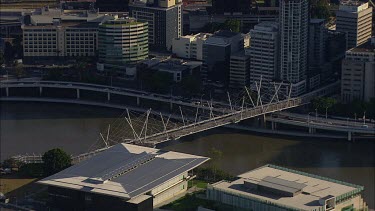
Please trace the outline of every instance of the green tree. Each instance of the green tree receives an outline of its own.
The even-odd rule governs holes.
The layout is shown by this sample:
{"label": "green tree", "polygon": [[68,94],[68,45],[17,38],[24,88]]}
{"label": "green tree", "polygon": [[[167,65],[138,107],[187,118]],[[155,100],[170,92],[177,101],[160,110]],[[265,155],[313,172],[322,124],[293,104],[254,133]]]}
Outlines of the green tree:
{"label": "green tree", "polygon": [[0,65],[4,64],[5,62],[4,58],[4,54],[2,53],[0,53]]}
{"label": "green tree", "polygon": [[78,73],[79,79],[81,82],[83,78],[83,76],[84,74],[87,69],[88,63],[88,61],[86,57],[79,57],[76,59],[76,63],[74,65],[74,69],[76,69]]}
{"label": "green tree", "polygon": [[226,30],[230,30],[230,31],[239,33],[240,31],[241,26],[241,22],[238,20],[231,19],[227,19],[224,23],[222,27],[222,28]]}
{"label": "green tree", "polygon": [[10,63],[14,60],[15,51],[11,43],[9,42],[5,42],[4,52],[4,56],[5,62]]}
{"label": "green tree", "polygon": [[319,112],[325,112],[329,110],[334,107],[337,103],[336,99],[328,97],[319,97],[312,100],[313,109],[318,109]]}
{"label": "green tree", "polygon": [[221,160],[223,155],[222,151],[219,150],[213,147],[214,148],[211,148],[209,152],[209,156],[211,159],[211,166],[213,173],[213,180],[216,181],[217,172],[218,170],[218,166]]}
{"label": "green tree", "polygon": [[187,95],[197,94],[201,92],[201,81],[197,78],[191,75],[190,76],[184,77],[181,82],[181,87]]}
{"label": "green tree", "polygon": [[59,148],[55,148],[50,150],[45,153],[44,154],[42,158],[43,162],[43,166],[44,174],[47,176],[54,174],[70,166],[71,166],[71,158],[66,152]]}
{"label": "green tree", "polygon": [[329,3],[327,0],[318,0],[316,4],[312,6],[312,17],[315,18],[319,18],[328,20],[329,19],[331,15]]}
{"label": "green tree", "polygon": [[15,71],[16,78],[18,79],[26,75],[24,74],[27,72],[25,72],[22,64],[16,64]]}
{"label": "green tree", "polygon": [[2,167],[7,168],[19,168],[22,164],[21,162],[16,160],[17,159],[11,158],[7,158],[9,159],[5,159],[2,164]]}

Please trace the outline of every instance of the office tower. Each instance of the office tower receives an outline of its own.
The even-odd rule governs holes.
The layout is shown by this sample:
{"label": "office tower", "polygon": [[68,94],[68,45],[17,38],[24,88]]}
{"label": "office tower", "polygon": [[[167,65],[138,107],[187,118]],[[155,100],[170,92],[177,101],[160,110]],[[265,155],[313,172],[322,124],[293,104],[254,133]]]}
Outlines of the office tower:
{"label": "office tower", "polygon": [[201,73],[203,80],[207,82],[217,82],[225,86],[228,84],[230,64],[230,59],[231,55],[235,53],[244,49],[243,37],[240,33],[236,33],[229,31],[217,31],[214,35],[210,37],[204,42],[203,47],[203,61]]}
{"label": "office tower", "polygon": [[114,70],[124,74],[127,67],[134,65],[148,57],[148,24],[143,22],[139,22],[133,18],[118,18],[116,19],[107,21],[99,26],[99,54],[98,69],[108,71]]}
{"label": "office tower", "polygon": [[340,3],[339,9],[336,13],[336,31],[343,32],[347,34],[347,48],[349,49],[355,47],[364,43],[371,37],[372,29],[372,9],[367,3],[363,3],[355,1],[348,1],[345,3]]}
{"label": "office tower", "polygon": [[293,87],[291,95],[296,96],[303,94],[306,90],[306,80],[307,58],[308,34],[308,0],[280,0],[280,13],[279,17],[280,25],[280,69],[281,67],[280,76],[281,80],[287,83],[291,83],[292,87]]}
{"label": "office tower", "polygon": [[345,102],[349,102],[355,100],[355,99],[360,100],[369,101],[370,99],[375,97],[375,37],[372,38],[372,39],[359,46],[358,46],[347,51],[345,58],[342,63],[342,71],[341,90],[342,100]]}
{"label": "office tower", "polygon": [[97,46],[97,40],[98,26],[101,22],[113,17],[100,14],[95,11],[87,11],[83,10],[71,11],[66,11],[58,9],[50,9],[46,7],[35,11],[30,15],[25,16],[26,20],[22,26],[23,34],[23,42],[24,46],[23,50],[24,56],[24,63],[34,63],[40,61],[55,59],[74,58],[82,56],[88,57],[92,57],[96,56]]}
{"label": "office tower", "polygon": [[158,49],[171,50],[172,44],[172,40],[175,38],[179,38],[182,34],[182,4],[180,0],[158,0],[160,1],[146,0],[143,1],[139,0],[132,0],[129,5],[129,12],[130,16],[134,17],[139,21],[148,22],[149,30],[149,43],[151,49]]}
{"label": "office tower", "polygon": [[[250,82],[252,86],[257,82],[259,83],[262,77],[262,86],[266,87],[270,86],[272,81],[274,81],[277,77],[279,66],[279,61],[278,57],[279,53],[279,39],[278,24],[275,22],[262,22],[254,27],[250,32],[251,40],[251,44],[249,53],[250,55]],[[252,89],[256,89],[253,86]]]}
{"label": "office tower", "polygon": [[203,59],[203,45],[204,41],[208,39],[212,34],[206,33],[197,33],[199,34],[192,35],[188,35],[173,39],[173,41],[172,52],[177,56],[183,58],[201,60]]}
{"label": "office tower", "polygon": [[244,51],[239,51],[239,52],[232,54],[230,58],[230,66],[229,83],[229,87],[232,88],[238,88],[242,89],[249,84],[250,63],[250,56],[246,55]]}
{"label": "office tower", "polygon": [[[321,80],[321,73],[323,73],[323,66],[326,60],[325,53],[325,42],[326,38],[325,19],[311,19],[309,23],[309,27],[308,56],[308,63],[307,82],[307,86],[308,90],[312,90],[320,86]],[[325,68],[325,71],[329,69]]]}

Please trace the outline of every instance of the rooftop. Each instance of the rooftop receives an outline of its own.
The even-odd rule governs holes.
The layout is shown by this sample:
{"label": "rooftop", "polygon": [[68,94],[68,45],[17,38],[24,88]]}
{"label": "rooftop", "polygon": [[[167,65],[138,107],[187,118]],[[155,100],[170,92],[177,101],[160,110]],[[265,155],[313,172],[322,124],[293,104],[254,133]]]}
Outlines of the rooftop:
{"label": "rooftop", "polygon": [[367,42],[362,44],[347,51],[347,52],[362,53],[371,53],[375,54],[375,37],[370,38]]}
{"label": "rooftop", "polygon": [[118,144],[90,158],[60,172],[56,174],[41,180],[37,183],[48,185],[94,193],[129,199],[139,196],[161,185],[169,180],[206,162],[210,158],[181,153],[127,144]]}
{"label": "rooftop", "polygon": [[[363,187],[326,178],[301,172],[272,165],[267,165],[237,176],[240,178],[232,182],[222,181],[212,185],[214,189],[218,189],[223,191],[241,195],[250,198],[254,198],[261,201],[265,201],[286,207],[291,207],[303,210],[310,210],[317,209],[322,206],[318,200],[335,197],[339,197],[345,194],[352,194],[357,191],[362,191]],[[252,188],[248,184],[256,185],[263,187],[260,189]],[[265,189],[270,190],[276,190],[274,191],[265,191]],[[285,193],[292,195],[287,197]]]}

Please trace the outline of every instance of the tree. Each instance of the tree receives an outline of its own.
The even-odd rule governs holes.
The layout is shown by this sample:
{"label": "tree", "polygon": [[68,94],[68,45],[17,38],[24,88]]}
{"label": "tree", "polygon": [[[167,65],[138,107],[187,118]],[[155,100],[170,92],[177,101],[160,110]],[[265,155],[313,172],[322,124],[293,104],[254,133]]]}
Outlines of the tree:
{"label": "tree", "polygon": [[22,164],[21,162],[16,160],[17,159],[11,158],[7,158],[9,159],[5,159],[2,164],[2,167],[7,168],[19,168]]}
{"label": "tree", "polygon": [[241,26],[241,22],[239,20],[229,19],[225,21],[223,25],[223,29],[233,31],[231,32],[235,32],[239,33],[240,31]]}
{"label": "tree", "polygon": [[325,112],[330,109],[335,105],[337,104],[337,102],[334,98],[326,97],[319,97],[312,100],[313,109],[318,109],[319,112]]}
{"label": "tree", "polygon": [[329,6],[329,2],[328,4],[327,0],[320,0],[316,3],[317,4],[312,6],[312,15],[314,18],[329,19],[331,15],[330,9]]}
{"label": "tree", "polygon": [[211,167],[213,171],[214,181],[216,180],[216,176],[218,167],[218,163],[219,163],[221,159],[223,154],[222,151],[219,150],[213,147],[209,152],[209,155],[211,159]]}
{"label": "tree", "polygon": [[5,42],[4,52],[4,56],[5,62],[9,63],[13,61],[14,59],[15,52],[13,47],[11,43],[9,42]]}
{"label": "tree", "polygon": [[25,74],[25,70],[24,72],[23,65],[21,64],[17,64],[15,68],[15,74],[17,78],[18,79],[24,76]]}
{"label": "tree", "polygon": [[42,158],[43,162],[43,166],[44,174],[47,176],[54,174],[66,168],[71,166],[71,158],[66,152],[59,148],[55,148],[50,150],[45,153],[44,154]]}
{"label": "tree", "polygon": [[4,64],[5,62],[4,58],[4,54],[2,53],[0,53],[0,65]]}
{"label": "tree", "polygon": [[184,77],[181,82],[181,86],[184,91],[187,95],[197,94],[201,92],[201,85],[200,80],[195,77],[191,75],[190,76]]}

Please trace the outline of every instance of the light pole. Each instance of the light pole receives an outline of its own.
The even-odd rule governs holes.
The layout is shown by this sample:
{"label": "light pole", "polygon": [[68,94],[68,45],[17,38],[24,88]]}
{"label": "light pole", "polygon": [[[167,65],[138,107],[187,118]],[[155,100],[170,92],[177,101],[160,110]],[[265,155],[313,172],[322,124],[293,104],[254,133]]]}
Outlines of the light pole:
{"label": "light pole", "polygon": [[315,110],[315,114],[316,120],[317,122],[318,113],[317,112],[317,108]]}
{"label": "light pole", "polygon": [[347,127],[349,127],[349,116],[347,119]]}

